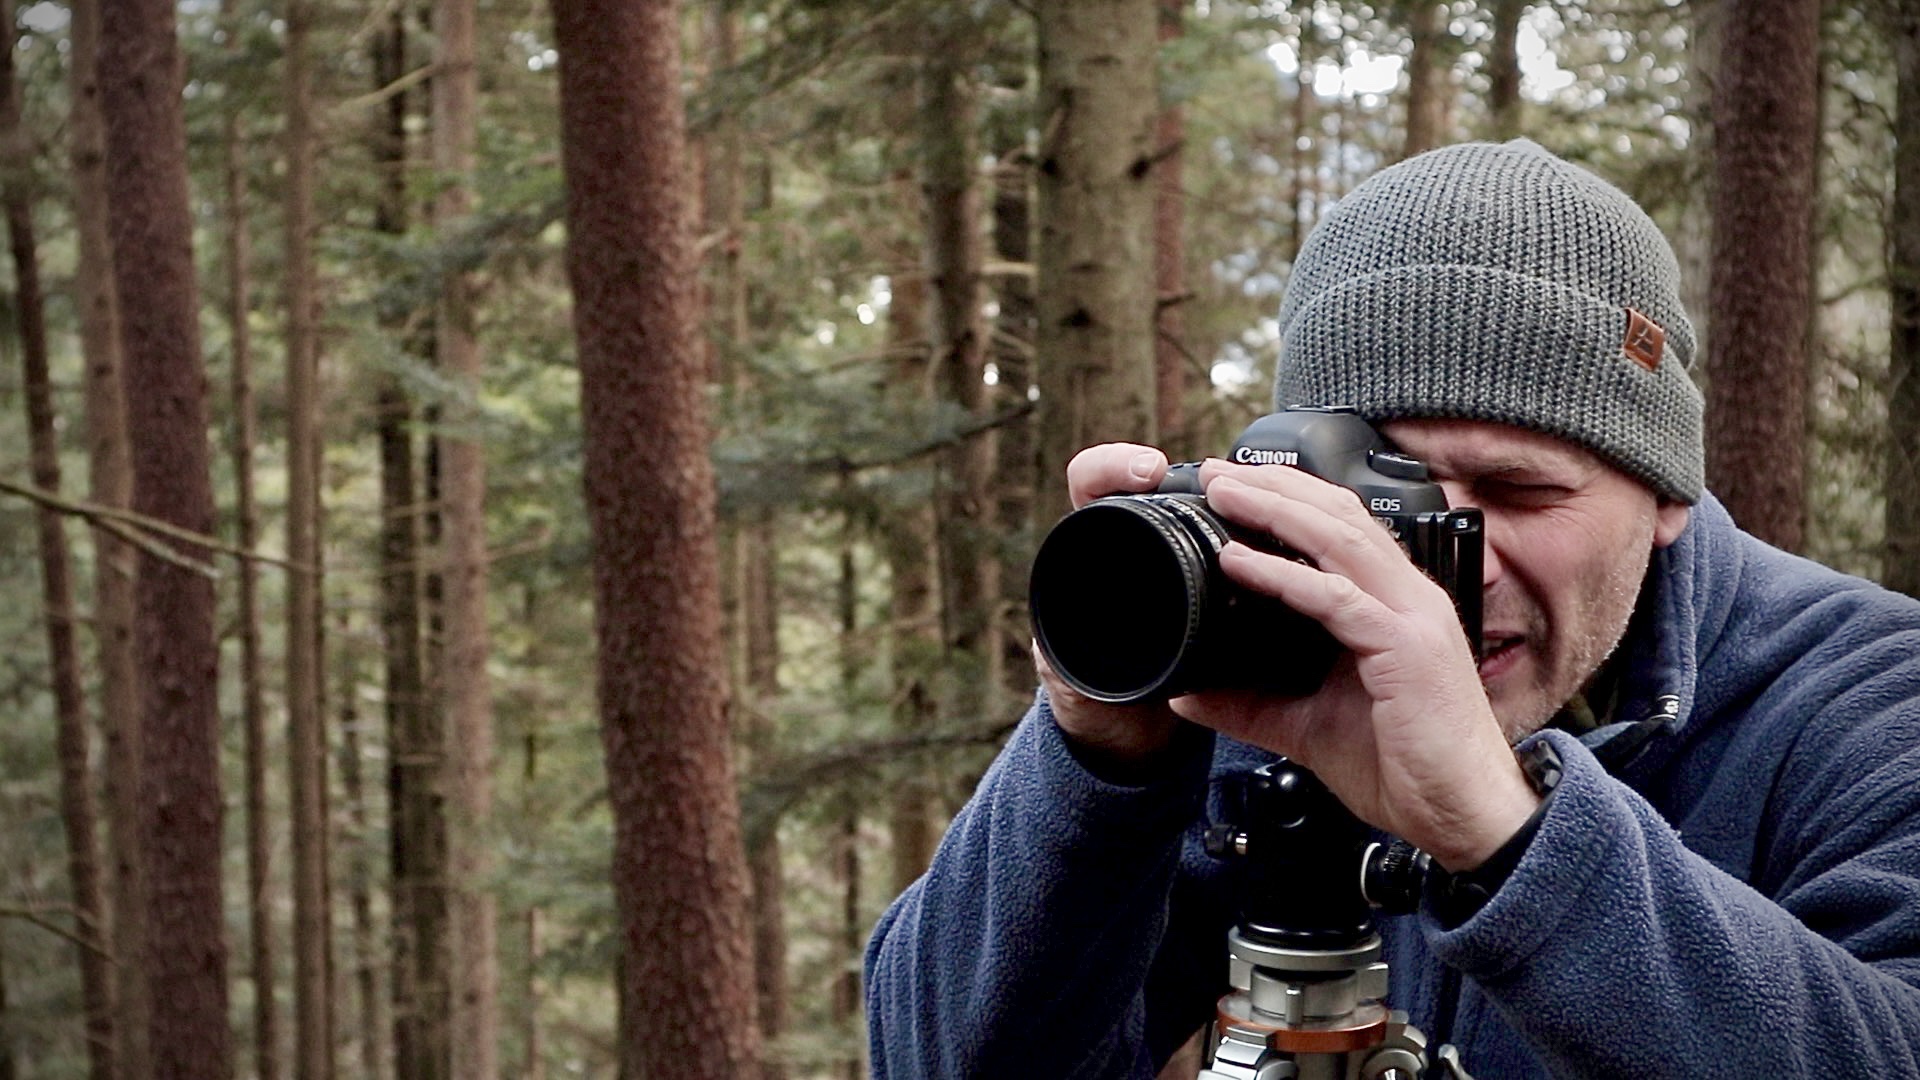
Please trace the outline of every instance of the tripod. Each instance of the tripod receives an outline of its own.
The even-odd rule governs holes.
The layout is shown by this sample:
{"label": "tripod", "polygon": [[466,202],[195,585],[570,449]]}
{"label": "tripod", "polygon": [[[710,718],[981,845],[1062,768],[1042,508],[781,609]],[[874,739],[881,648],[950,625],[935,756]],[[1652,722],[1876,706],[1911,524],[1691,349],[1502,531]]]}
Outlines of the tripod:
{"label": "tripod", "polygon": [[1404,843],[1384,846],[1308,771],[1284,759],[1243,776],[1229,795],[1229,821],[1208,830],[1208,852],[1231,862],[1239,879],[1240,919],[1228,935],[1231,992],[1220,1000],[1201,1080],[1470,1080],[1451,1045],[1429,1054],[1425,1035],[1401,1012],[1387,1006],[1388,974],[1373,916],[1375,908],[1401,914],[1415,908],[1427,857]]}

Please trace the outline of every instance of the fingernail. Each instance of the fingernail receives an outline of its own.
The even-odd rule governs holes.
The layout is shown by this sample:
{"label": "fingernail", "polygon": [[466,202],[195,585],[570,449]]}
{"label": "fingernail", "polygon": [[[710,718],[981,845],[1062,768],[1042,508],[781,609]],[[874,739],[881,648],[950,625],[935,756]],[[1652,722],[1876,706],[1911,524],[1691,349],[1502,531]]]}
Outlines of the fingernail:
{"label": "fingernail", "polygon": [[1148,480],[1153,478],[1159,462],[1158,454],[1148,451],[1142,451],[1133,456],[1129,465],[1129,471],[1135,477],[1142,480]]}

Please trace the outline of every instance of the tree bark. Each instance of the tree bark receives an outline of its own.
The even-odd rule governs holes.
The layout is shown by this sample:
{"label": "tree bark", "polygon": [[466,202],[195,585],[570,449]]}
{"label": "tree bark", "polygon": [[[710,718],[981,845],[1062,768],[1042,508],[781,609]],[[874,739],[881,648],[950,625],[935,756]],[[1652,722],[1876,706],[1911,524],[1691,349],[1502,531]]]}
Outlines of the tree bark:
{"label": "tree bark", "polygon": [[1313,106],[1317,99],[1313,81],[1313,69],[1318,53],[1317,32],[1311,21],[1310,6],[1298,15],[1296,75],[1291,103],[1290,205],[1291,215],[1286,260],[1290,266],[1298,254],[1317,212],[1319,185],[1319,136]]}
{"label": "tree bark", "polygon": [[324,774],[325,721],[321,711],[319,482],[318,357],[312,253],[314,144],[309,34],[313,12],[310,0],[290,0],[286,9],[286,314],[288,507],[286,512],[289,560],[286,631],[289,779],[291,810],[295,1041],[293,1066],[296,1080],[320,1080],[333,1076],[333,1026],[330,978],[332,965],[325,838],[328,816]]}
{"label": "tree bark", "polygon": [[[454,389],[455,410],[441,442],[444,493],[443,608],[445,635],[439,686],[442,691],[455,813],[449,816],[451,1068],[455,1078],[498,1076],[498,985],[496,903],[492,891],[494,716],[487,662],[492,647],[487,617],[488,572],[485,509],[486,471],[479,431],[482,358],[476,334],[471,275],[454,266],[442,273],[435,327],[435,344],[439,371]],[[471,213],[478,84],[475,63],[475,0],[435,0],[433,12],[436,45],[431,120],[433,166],[439,183],[432,223],[446,241]]]}
{"label": "tree bark", "polygon": [[1681,298],[1694,328],[1696,361],[1694,373],[1704,392],[1711,344],[1712,231],[1714,154],[1713,98],[1721,49],[1719,27],[1723,17],[1722,0],[1692,0],[1688,7],[1686,64],[1687,78],[1681,102],[1690,130],[1684,157],[1686,194],[1672,238],[1681,273]]}
{"label": "tree bark", "polygon": [[958,441],[942,453],[935,502],[944,646],[942,711],[953,722],[977,720],[994,710],[1000,680],[993,618],[999,593],[998,564],[992,544],[995,522],[991,485],[995,458],[994,431],[980,422],[987,417],[986,367],[988,334],[983,314],[981,191],[977,176],[979,107],[972,71],[980,28],[958,7],[928,18],[920,77],[919,116],[931,319],[929,325],[935,384],[949,415],[980,430]]}
{"label": "tree bark", "polygon": [[1885,481],[1885,585],[1920,598],[1920,9],[1909,3],[1897,5],[1892,37],[1897,79],[1895,174],[1890,240],[1892,319],[1888,395],[1888,446]]}
{"label": "tree bark", "polygon": [[12,1018],[9,1014],[5,952],[5,934],[0,930],[0,1080],[18,1080],[19,1073],[13,1045],[14,1039]]}
{"label": "tree bark", "polygon": [[1036,511],[1039,522],[1050,523],[1068,510],[1064,471],[1070,457],[1085,446],[1114,439],[1155,443],[1153,332],[1153,139],[1157,98],[1155,68],[1157,0],[1039,0],[1036,7],[1038,26],[1040,155],[1038,165],[1037,339],[1041,478]]}
{"label": "tree bark", "polygon": [[[384,1075],[386,1056],[383,1052],[375,922],[373,911],[373,876],[369,842],[370,824],[365,787],[365,751],[361,737],[363,720],[358,707],[360,672],[354,655],[343,647],[336,698],[341,744],[338,752],[346,816],[344,824],[351,927],[355,1005],[355,1029],[351,1041],[358,1047],[357,1073],[363,1080],[377,1080]],[[336,617],[337,638],[343,642],[351,640],[348,618],[344,611]]]}
{"label": "tree bark", "polygon": [[[90,1077],[111,1080],[114,1068],[114,1027],[111,995],[112,979],[106,962],[104,909],[89,732],[76,638],[70,551],[61,512],[42,503],[36,510],[44,621],[55,710],[60,812],[68,850],[68,875],[76,923],[76,957],[80,977]],[[31,203],[23,181],[30,175],[29,140],[22,127],[19,86],[13,60],[18,38],[13,0],[0,0],[0,38],[7,48],[0,58],[0,189],[14,270],[14,311],[23,367],[22,376],[33,482],[42,491],[59,493],[62,481],[49,363],[45,313]]]}
{"label": "tree bark", "polygon": [[[102,82],[110,224],[126,386],[139,389],[127,398],[135,511],[204,535],[213,532],[213,505],[206,435],[205,375],[199,350],[197,273],[193,259],[180,62],[173,4],[165,0],[104,0],[99,68],[115,76]],[[143,554],[137,576],[135,646],[143,674],[141,758],[141,853],[147,861],[148,937],[144,958],[151,1002],[150,1028],[152,1075],[159,1080],[228,1076],[231,1066],[221,870],[222,835],[214,589],[207,576]],[[203,559],[206,552],[184,545],[186,554]]]}
{"label": "tree bark", "polygon": [[[445,748],[439,710],[427,695],[422,616],[422,508],[413,429],[414,408],[396,375],[386,371],[374,377],[373,395],[380,470],[380,583],[388,759],[392,1039],[395,1075],[415,1080],[442,1080],[450,1068],[447,965],[447,845],[441,784]],[[375,229],[391,237],[406,233],[408,218],[406,129],[409,97],[403,90],[388,96],[382,122],[376,130],[373,154],[379,182]],[[406,14],[397,8],[372,43],[376,89],[389,88],[406,74]],[[414,346],[407,310],[386,310],[380,316],[383,328]]]}
{"label": "tree bark", "polygon": [[[758,503],[741,510],[723,536],[728,641],[739,673],[732,681],[741,767],[749,773],[772,758],[776,736],[773,714],[780,692],[778,529],[776,510]],[[704,195],[701,212],[707,234],[722,237],[709,275],[708,318],[713,358],[707,369],[731,405],[731,414],[752,425],[765,414],[751,367],[739,361],[754,348],[744,250],[746,228],[745,139],[737,116],[719,119],[705,138],[701,167]],[[762,1080],[783,1080],[788,1071],[770,1047],[789,1027],[789,995],[783,850],[776,818],[745,839],[749,875],[756,1006],[762,1039],[770,1048],[759,1074]],[[728,72],[739,63],[739,16],[727,4],[711,4],[706,19],[709,61],[714,72]]]}
{"label": "tree bark", "polygon": [[[861,1005],[859,966],[866,927],[861,919],[860,904],[861,865],[858,805],[850,797],[842,811],[835,847],[837,851],[837,878],[840,889],[839,950],[844,960],[832,986],[832,1017],[836,1029],[854,1037],[850,1041],[854,1047],[865,1045],[853,1028],[860,1014]],[[844,1064],[842,1075],[847,1080],[860,1080],[867,1075],[861,1053],[857,1049]]]}
{"label": "tree bark", "polygon": [[1499,141],[1509,140],[1521,133],[1521,72],[1517,50],[1518,29],[1527,7],[1526,0],[1492,0],[1492,29],[1487,62],[1490,87],[1487,105],[1492,139]]}
{"label": "tree bark", "polygon": [[[529,906],[524,915],[524,934],[525,956],[523,999],[520,1008],[524,1057],[520,1074],[523,1080],[545,1080],[547,1074],[544,1032],[540,1019],[542,991],[539,969],[544,952],[543,919],[539,906]],[[533,793],[540,790],[538,767],[541,734],[538,719],[531,719],[524,738],[525,754],[523,772],[523,805],[531,807],[535,801]],[[524,593],[524,623],[529,626],[536,625],[537,592],[528,587]],[[540,638],[530,640],[526,657],[529,667],[534,669],[542,651],[539,646]]]}
{"label": "tree bark", "polygon": [[[70,97],[69,132],[76,241],[75,298],[83,357],[90,502],[123,509],[131,504],[132,469],[128,446],[108,215],[98,59],[101,14],[98,0],[75,0],[70,6]],[[139,843],[139,689],[133,642],[135,554],[130,546],[104,529],[92,529],[94,553],[93,633],[98,661],[104,756],[109,891],[111,948],[115,956],[138,957],[145,953],[146,894]],[[147,1047],[150,1011],[145,975],[139,964],[123,963],[113,966],[114,1058],[116,1076],[145,1077],[152,1071]]]}
{"label": "tree bark", "polygon": [[[236,568],[246,820],[246,869],[250,975],[253,982],[253,1047],[255,1071],[260,1080],[277,1080],[281,1073],[274,971],[273,924],[269,899],[270,845],[267,806],[266,720],[257,564],[248,558]],[[246,211],[246,150],[238,104],[228,110],[224,122],[225,251],[228,291],[226,310],[229,338],[231,433],[229,448],[235,488],[236,542],[247,551],[257,547],[259,529],[252,460],[257,440],[257,413],[253,388],[251,336],[251,242]],[[227,26],[229,55],[238,55],[240,25],[234,0],[222,0],[222,21]]]}
{"label": "tree bark", "polygon": [[1706,426],[1708,484],[1742,527],[1778,547],[1797,550],[1803,537],[1808,350],[1812,312],[1811,275],[1814,172],[1817,149],[1820,6],[1817,0],[1727,0],[1721,30],[1723,48],[1714,99],[1715,147],[1709,375]]}
{"label": "tree bark", "polygon": [[[991,232],[996,260],[1008,269],[994,281],[993,293],[1000,310],[993,326],[994,346],[990,351],[999,374],[995,393],[989,396],[989,408],[995,412],[1028,405],[1034,384],[1035,301],[1032,274],[1021,272],[1032,263],[1033,156],[1016,136],[998,152],[991,190]],[[1026,569],[1030,561],[1032,542],[1008,542],[1005,538],[1031,538],[1037,485],[1058,483],[1058,477],[1038,477],[1034,413],[1030,409],[1025,416],[999,427],[995,437],[996,471],[991,487],[996,501],[1000,593],[997,647],[1000,663],[1002,701],[1018,704],[1029,700],[1034,690],[1034,677],[1026,612]]]}
{"label": "tree bark", "polygon": [[[924,500],[912,500],[880,517],[881,541],[889,572],[889,635],[894,729],[903,737],[932,729],[937,717],[933,680],[940,652],[934,579],[934,516]],[[921,267],[891,276],[886,332],[889,369],[885,384],[890,413],[912,415],[925,410],[930,401],[931,355],[926,331],[928,283]],[[927,868],[937,836],[930,813],[935,791],[921,762],[907,761],[889,800],[893,893],[902,891]],[[923,218],[924,200],[910,169],[898,169],[892,183],[901,210],[911,221]]]}
{"label": "tree bark", "polygon": [[1440,57],[1442,39],[1445,35],[1446,5],[1436,0],[1411,0],[1409,30],[1412,46],[1407,66],[1408,92],[1406,111],[1406,129],[1401,158],[1409,158],[1439,145],[1441,138],[1441,119],[1444,113],[1445,70]]}
{"label": "tree bark", "polygon": [[746,871],[728,742],[713,482],[686,190],[684,107],[680,92],[677,5],[670,1],[560,0],[554,6],[560,73],[562,155],[567,188],[568,262],[581,376],[587,506],[592,537],[600,713],[615,831],[612,875],[622,937],[619,1053],[628,1077],[735,1078],[757,1068],[761,1056],[754,1012]]}
{"label": "tree bark", "polygon": [[[1186,418],[1186,398],[1190,381],[1190,363],[1184,340],[1185,284],[1185,197],[1183,182],[1184,107],[1178,100],[1162,100],[1157,120],[1154,211],[1156,302],[1155,315],[1156,423],[1158,444],[1175,460],[1191,460],[1195,454]],[[1159,40],[1163,48],[1181,37],[1187,0],[1160,0]]]}

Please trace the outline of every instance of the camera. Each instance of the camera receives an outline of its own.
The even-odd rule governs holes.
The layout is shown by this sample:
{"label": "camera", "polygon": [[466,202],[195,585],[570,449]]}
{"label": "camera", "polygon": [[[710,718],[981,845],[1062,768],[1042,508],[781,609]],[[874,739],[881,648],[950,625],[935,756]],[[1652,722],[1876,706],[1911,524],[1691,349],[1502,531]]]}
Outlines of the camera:
{"label": "camera", "polygon": [[[1240,587],[1221,572],[1218,553],[1232,539],[1306,564],[1305,556],[1228,523],[1208,508],[1198,480],[1199,463],[1174,464],[1155,493],[1100,498],[1063,517],[1044,539],[1033,561],[1028,598],[1034,635],[1045,660],[1065,683],[1095,701],[1132,704],[1207,689],[1249,689],[1285,696],[1309,695],[1319,687],[1344,650],[1320,624],[1275,599]],[[1295,467],[1353,490],[1420,568],[1450,593],[1474,653],[1480,648],[1484,529],[1478,509],[1451,509],[1422,462],[1400,452],[1351,407],[1294,407],[1256,419],[1236,440],[1227,458],[1238,463]]]}

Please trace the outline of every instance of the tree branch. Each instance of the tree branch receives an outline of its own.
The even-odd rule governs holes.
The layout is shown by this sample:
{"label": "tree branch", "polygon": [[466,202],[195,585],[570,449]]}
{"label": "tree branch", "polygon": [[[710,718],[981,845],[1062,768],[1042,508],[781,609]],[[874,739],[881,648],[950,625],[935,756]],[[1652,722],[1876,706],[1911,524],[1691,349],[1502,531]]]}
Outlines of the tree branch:
{"label": "tree branch", "polygon": [[[112,963],[114,959],[110,951],[81,933],[66,928],[47,918],[43,909],[13,905],[0,904],[0,918],[15,918],[44,930],[105,958]],[[73,912],[68,912],[84,925],[85,921]]]}
{"label": "tree branch", "polygon": [[157,558],[215,577],[220,576],[217,569],[161,544],[148,534],[154,534],[217,553],[294,570],[312,572],[288,560],[252,550],[123,508],[112,507],[64,496],[0,476],[0,492],[15,494],[41,505],[81,518],[125,540]]}
{"label": "tree branch", "polygon": [[970,728],[847,741],[765,763],[747,780],[742,796],[743,831],[751,844],[771,830],[789,807],[813,790],[912,756],[943,750],[999,744],[1016,728],[1018,722],[996,721]]}

